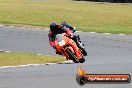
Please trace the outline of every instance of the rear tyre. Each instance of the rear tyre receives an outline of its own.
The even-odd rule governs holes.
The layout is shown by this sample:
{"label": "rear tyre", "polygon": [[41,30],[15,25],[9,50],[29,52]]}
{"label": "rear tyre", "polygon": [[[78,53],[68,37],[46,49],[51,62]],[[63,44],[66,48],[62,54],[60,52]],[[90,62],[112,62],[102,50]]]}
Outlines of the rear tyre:
{"label": "rear tyre", "polygon": [[72,61],[73,59],[73,62],[78,63],[79,63],[79,62],[75,56],[76,55],[73,55],[71,51],[67,49],[66,52],[69,56]]}

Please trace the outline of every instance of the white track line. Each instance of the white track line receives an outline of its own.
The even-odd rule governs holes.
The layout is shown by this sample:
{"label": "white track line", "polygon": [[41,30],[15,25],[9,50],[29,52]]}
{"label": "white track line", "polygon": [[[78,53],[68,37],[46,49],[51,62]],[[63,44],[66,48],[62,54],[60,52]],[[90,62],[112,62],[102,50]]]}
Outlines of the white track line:
{"label": "white track line", "polygon": [[71,60],[67,60],[69,61],[66,61],[58,63],[59,64],[71,64],[75,63]]}
{"label": "white track line", "polygon": [[2,50],[0,50],[0,52],[5,52]]}
{"label": "white track line", "polygon": [[51,65],[56,64],[58,63],[45,63],[45,65]]}
{"label": "white track line", "polygon": [[112,34],[110,33],[103,33],[107,35]]}
{"label": "white track line", "polygon": [[44,55],[42,54],[36,54],[40,56],[40,55]]}
{"label": "white track line", "polygon": [[[27,64],[27,65],[18,65],[18,66],[2,66],[2,67],[0,67],[0,69],[6,69],[6,68],[19,68],[19,67],[29,67],[29,66],[41,66],[41,65],[49,65],[54,63],[47,63],[47,64]],[[54,64],[55,64],[55,63]]]}
{"label": "white track line", "polygon": [[36,66],[40,66],[49,65],[62,64],[72,64],[75,63],[71,60],[68,60],[68,61],[57,63],[51,63],[39,64],[28,64],[24,65],[12,66],[4,66],[0,67],[0,69],[15,68],[23,67]]}
{"label": "white track line", "polygon": [[0,24],[1,27],[4,27],[4,25]]}
{"label": "white track line", "polygon": [[9,53],[12,51],[3,51]]}
{"label": "white track line", "polygon": [[0,69],[7,68],[15,68],[19,66],[3,66],[1,67],[0,68]]}
{"label": "white track line", "polygon": [[93,34],[97,32],[88,32]]}
{"label": "white track line", "polygon": [[[17,26],[9,25],[8,27],[13,28]],[[86,32],[89,33],[94,34],[98,32]],[[108,35],[113,33],[103,33],[101,34],[105,34]],[[7,26],[0,24],[1,27],[5,26],[6,28]],[[43,31],[43,28],[33,28],[36,29],[42,29]],[[45,30],[50,31],[48,30],[51,30],[46,28]],[[22,28],[28,28],[26,27],[19,27]],[[126,35],[124,34],[117,34],[120,35]],[[81,31],[75,31],[78,32],[83,32]],[[31,28],[32,28],[32,27],[31,26]]]}
{"label": "white track line", "polygon": [[120,34],[118,35],[122,35],[122,36],[126,34]]}

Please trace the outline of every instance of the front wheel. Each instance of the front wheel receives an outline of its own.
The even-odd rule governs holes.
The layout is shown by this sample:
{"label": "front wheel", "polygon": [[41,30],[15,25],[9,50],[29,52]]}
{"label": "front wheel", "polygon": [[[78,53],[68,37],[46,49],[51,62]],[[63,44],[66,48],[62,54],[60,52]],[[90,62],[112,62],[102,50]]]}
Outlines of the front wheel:
{"label": "front wheel", "polygon": [[79,61],[80,63],[84,63],[85,61],[84,57],[83,59],[82,57]]}
{"label": "front wheel", "polygon": [[84,56],[87,56],[87,52],[83,46],[83,44],[81,42],[78,47],[80,48]]}
{"label": "front wheel", "polygon": [[79,60],[75,57],[74,53],[73,55],[72,52],[68,49],[67,48],[66,52],[71,60],[73,60],[73,62],[78,63],[81,61],[77,61]]}

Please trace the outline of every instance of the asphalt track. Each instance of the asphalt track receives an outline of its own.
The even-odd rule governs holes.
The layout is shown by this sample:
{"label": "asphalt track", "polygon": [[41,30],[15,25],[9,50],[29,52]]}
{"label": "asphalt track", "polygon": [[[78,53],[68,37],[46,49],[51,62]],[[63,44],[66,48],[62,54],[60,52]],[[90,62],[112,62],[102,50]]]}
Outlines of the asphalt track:
{"label": "asphalt track", "polygon": [[[88,52],[88,56],[86,58],[86,62],[82,64],[56,64],[52,65],[36,66],[23,67],[13,68],[6,68],[0,69],[0,88],[132,88],[132,83],[128,84],[87,84],[83,86],[79,86],[76,82],[76,78],[77,69],[80,65],[85,69],[87,73],[126,73],[132,75],[132,36],[124,35],[108,34],[90,33],[78,32]],[[15,51],[32,52],[49,55],[55,55],[53,49],[49,46],[47,34],[49,32],[46,30],[35,29],[27,28],[7,27],[1,26],[0,29],[0,48],[1,50],[10,51]]]}

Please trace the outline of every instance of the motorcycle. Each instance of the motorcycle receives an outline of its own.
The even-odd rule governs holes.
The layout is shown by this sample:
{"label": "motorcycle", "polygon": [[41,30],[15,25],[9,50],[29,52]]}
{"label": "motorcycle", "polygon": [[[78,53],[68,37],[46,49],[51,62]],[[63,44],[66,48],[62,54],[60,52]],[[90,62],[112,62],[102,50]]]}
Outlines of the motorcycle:
{"label": "motorcycle", "polygon": [[67,60],[73,60],[73,62],[77,63],[81,63],[85,62],[84,56],[83,53],[82,53],[80,48],[78,48],[78,47],[74,41],[68,37],[66,33],[61,33],[63,34],[58,34],[56,35],[56,39],[55,44],[58,51],[61,52],[62,55],[66,57]]}

